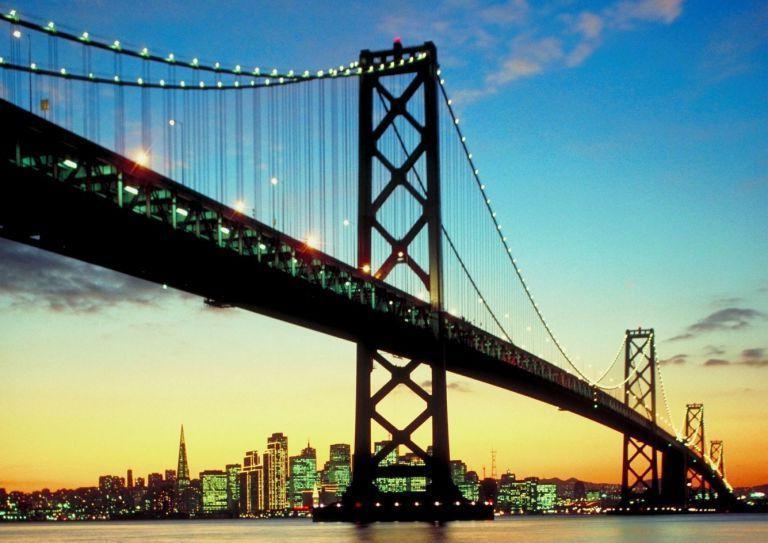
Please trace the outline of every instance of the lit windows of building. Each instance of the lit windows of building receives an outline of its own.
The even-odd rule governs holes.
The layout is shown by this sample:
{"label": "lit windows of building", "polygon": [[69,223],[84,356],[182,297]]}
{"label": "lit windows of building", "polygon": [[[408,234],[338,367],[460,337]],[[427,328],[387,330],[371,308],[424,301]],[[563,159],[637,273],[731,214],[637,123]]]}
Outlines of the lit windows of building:
{"label": "lit windows of building", "polygon": [[[406,492],[425,492],[426,490],[427,481],[426,477],[405,477]],[[398,458],[398,464],[403,465],[414,465],[412,466],[424,465],[423,461],[419,456],[412,452],[408,452]]]}
{"label": "lit windows of building", "polygon": [[349,444],[332,444],[330,447],[330,453],[329,460],[325,465],[324,481],[327,485],[336,487],[336,495],[340,498],[346,490],[351,481],[351,453]]}
{"label": "lit windows of building", "polygon": [[225,468],[227,479],[227,510],[236,517],[239,511],[240,493],[240,478],[241,464],[228,464]]}
{"label": "lit windows of building", "polygon": [[240,516],[253,517],[259,516],[265,510],[264,497],[265,486],[264,475],[264,469],[257,451],[248,451],[245,455],[242,468],[239,476],[240,482],[240,488],[239,492],[240,500],[240,505],[239,510]]}
{"label": "lit windows of building", "polygon": [[208,470],[200,473],[200,480],[202,497],[201,504],[201,510],[204,515],[216,515],[228,512],[227,479],[227,472],[220,470]]}
{"label": "lit windows of building", "polygon": [[263,460],[265,480],[265,510],[272,512],[284,511],[288,508],[287,491],[287,486],[289,466],[287,437],[280,433],[275,433],[267,439],[267,448]]}
{"label": "lit windows of building", "polygon": [[449,464],[451,476],[453,483],[458,486],[466,482],[467,468],[466,464],[460,460],[451,460]]}
{"label": "lit windows of building", "polygon": [[[404,477],[380,477],[375,480],[375,485],[381,492],[390,493],[401,493],[406,491],[407,487],[407,479]],[[395,446],[391,451],[386,454],[379,464],[381,466],[391,466],[397,464],[399,455],[399,446]],[[378,454],[383,449],[389,446],[391,441],[374,442],[374,454]]]}
{"label": "lit windows of building", "polygon": [[555,511],[557,502],[557,486],[554,484],[537,484],[537,511],[546,513]]}
{"label": "lit windows of building", "polygon": [[498,486],[498,491],[496,499],[496,508],[508,512],[516,512],[520,507],[520,502],[519,498],[520,490],[520,485],[514,474],[508,472],[501,475]]}
{"label": "lit windows of building", "polygon": [[290,457],[289,464],[290,471],[289,486],[289,492],[290,506],[295,509],[307,509],[312,507],[313,503],[313,495],[316,490],[317,484],[317,469],[316,450],[308,445],[302,451],[300,455]]}

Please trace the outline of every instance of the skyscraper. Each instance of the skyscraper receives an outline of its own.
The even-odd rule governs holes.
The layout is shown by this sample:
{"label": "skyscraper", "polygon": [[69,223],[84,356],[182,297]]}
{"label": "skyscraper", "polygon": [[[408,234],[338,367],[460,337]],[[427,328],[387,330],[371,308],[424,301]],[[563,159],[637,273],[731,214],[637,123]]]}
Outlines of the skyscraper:
{"label": "skyscraper", "polygon": [[132,488],[134,485],[133,477],[133,473],[132,469],[128,469],[127,472],[127,479],[126,477],[127,483],[127,488]]}
{"label": "skyscraper", "polygon": [[[407,492],[407,479],[404,477],[380,477],[375,480],[375,484],[381,492]],[[395,446],[393,450],[388,453],[382,460],[380,464],[382,466],[398,465],[399,451],[399,446]],[[390,445],[391,441],[387,440],[374,443],[374,454],[378,454],[381,450]]]}
{"label": "skyscraper", "polygon": [[148,476],[148,488],[160,488],[163,484],[163,475],[159,473],[150,473]]}
{"label": "skyscraper", "polygon": [[[426,477],[421,476],[419,477],[408,477],[404,478],[406,483],[406,492],[424,492],[426,489],[427,481]],[[424,461],[419,456],[410,451],[398,457],[398,464],[403,465],[424,465]]]}
{"label": "skyscraper", "polygon": [[186,448],[183,424],[181,428],[178,458],[178,463],[176,475],[176,489],[180,492],[187,488],[190,482],[189,466],[188,465]]}
{"label": "skyscraper", "polygon": [[327,476],[329,483],[338,485],[338,496],[340,497],[345,492],[351,481],[351,456],[349,444],[332,444],[330,447],[329,463],[327,467],[328,471]]}
{"label": "skyscraper", "polygon": [[220,470],[208,470],[200,473],[200,480],[202,496],[202,504],[201,509],[203,514],[212,515],[226,513],[228,509],[227,480],[227,473]]}
{"label": "skyscraper", "polygon": [[290,457],[289,498],[290,506],[295,508],[310,507],[313,505],[313,494],[317,485],[317,471],[316,450],[310,447],[309,442],[306,448],[302,450],[300,455]]}
{"label": "skyscraper", "polygon": [[468,472],[466,464],[460,460],[450,460],[450,466],[451,476],[454,484],[456,484],[464,498],[471,501],[477,501],[479,498],[479,485],[477,479],[477,474],[474,472]]}
{"label": "skyscraper", "polygon": [[241,464],[228,464],[225,469],[227,476],[227,487],[226,485],[228,509],[233,515],[237,515],[239,510],[240,492],[240,478]]}
{"label": "skyscraper", "polygon": [[264,455],[265,503],[265,510],[272,512],[283,511],[288,508],[287,492],[288,464],[288,438],[281,433],[274,433],[267,441],[267,449]]}
{"label": "skyscraper", "polygon": [[546,513],[547,512],[553,512],[556,510],[557,500],[557,486],[554,484],[537,484],[537,511]]}
{"label": "skyscraper", "polygon": [[240,480],[240,515],[252,517],[260,515],[264,510],[264,494],[265,490],[264,475],[264,469],[260,462],[258,451],[248,451],[245,455],[241,472],[239,476]]}

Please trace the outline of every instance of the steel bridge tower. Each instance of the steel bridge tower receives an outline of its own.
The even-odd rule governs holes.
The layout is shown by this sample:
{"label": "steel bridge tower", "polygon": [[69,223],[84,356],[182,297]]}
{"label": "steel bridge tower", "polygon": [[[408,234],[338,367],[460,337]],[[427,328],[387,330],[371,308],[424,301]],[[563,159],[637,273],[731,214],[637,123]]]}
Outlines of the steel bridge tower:
{"label": "steel bridge tower", "polygon": [[[696,403],[692,404],[687,404],[684,438],[689,447],[703,458],[706,458],[706,445],[704,429],[704,408],[702,403]],[[686,478],[687,496],[688,501],[700,499],[705,499],[709,497],[709,486],[707,482],[700,473],[688,466],[687,474]]]}
{"label": "steel bridge tower", "polygon": [[[397,266],[406,266],[428,290],[434,347],[421,359],[410,359],[403,365],[395,364],[372,334],[357,341],[355,432],[352,482],[339,505],[341,520],[384,520],[417,519],[425,520],[478,518],[477,511],[492,518],[492,509],[468,504],[451,479],[447,406],[446,370],[441,313],[443,309],[443,277],[437,70],[437,50],[433,43],[405,48],[398,41],[390,51],[361,51],[359,66],[362,70],[359,92],[359,145],[358,268],[384,281]],[[404,385],[426,403],[424,410],[403,427],[398,427],[381,414],[377,407],[398,385]],[[380,220],[379,212],[399,187],[406,190],[418,203],[416,220],[402,236],[391,230]],[[426,492],[383,492],[376,482],[415,477],[426,480]],[[428,250],[426,269],[412,257],[417,236],[426,230]],[[371,433],[374,422],[391,435],[391,439],[373,454]],[[430,420],[431,424],[431,445],[424,448],[417,445],[412,437],[415,431]],[[431,388],[427,390],[412,379],[412,372],[423,363],[431,370]],[[386,460],[400,446],[410,450],[419,461],[403,465]],[[378,390],[373,392],[371,380],[374,363],[385,371],[387,382]],[[400,132],[403,123],[409,123],[417,135],[413,148],[407,148]],[[397,137],[398,157],[388,156],[380,143],[384,137]],[[385,240],[386,255],[374,254],[373,233]],[[393,84],[402,75],[412,76],[403,86],[402,92]]]}
{"label": "steel bridge tower", "polygon": [[[437,68],[437,50],[431,42],[417,48],[403,48],[396,43],[393,50],[373,52],[366,50],[361,52],[360,65],[364,73],[360,80],[359,115],[359,152],[358,265],[362,270],[373,267],[373,235],[376,230],[389,242],[391,252],[380,267],[370,270],[378,279],[385,280],[396,265],[408,265],[423,282],[429,293],[429,300],[433,314],[439,314],[443,304],[439,151]],[[442,353],[436,353],[432,365],[431,394],[410,379],[410,374],[422,361],[412,361],[402,368],[390,364],[371,340],[362,337],[357,347],[356,419],[352,493],[357,499],[370,500],[377,493],[374,480],[404,475],[402,468],[381,465],[383,459],[399,445],[407,446],[424,462],[424,466],[410,466],[409,475],[424,475],[431,483],[431,494],[451,501],[459,495],[450,478],[445,363]],[[377,214],[399,185],[415,197],[422,192],[413,185],[409,175],[423,154],[426,161],[426,195],[420,199],[421,216],[402,238],[398,238],[378,220]],[[377,404],[401,382],[425,400],[428,408],[404,428],[397,428],[377,412]],[[405,118],[420,134],[420,141],[408,155],[401,166],[395,166],[393,158],[383,155],[378,143],[390,127],[395,130],[397,117]],[[427,230],[429,253],[428,269],[424,270],[409,255],[409,248],[424,226]],[[430,417],[432,422],[432,456],[413,442],[410,435]],[[392,436],[390,443],[372,457],[371,450],[371,421],[381,424]],[[375,360],[389,372],[389,381],[375,394],[371,395],[371,372]],[[397,74],[414,74],[413,79],[400,96],[393,95],[385,82]],[[378,68],[422,53],[427,53],[427,61],[406,63],[402,70],[380,74]],[[384,166],[390,177],[375,194],[373,171],[375,161]],[[417,100],[417,93],[424,103],[412,105],[423,108],[425,125],[421,125],[409,114],[409,103]],[[378,122],[374,122],[374,100],[382,100],[387,113]],[[442,332],[438,320],[433,323],[433,331],[439,340]]]}
{"label": "steel bridge tower", "polygon": [[720,476],[725,478],[724,448],[724,444],[722,440],[712,440],[710,443],[710,458]]}
{"label": "steel bridge tower", "polygon": [[[624,392],[624,402],[629,408],[644,414],[656,425],[656,355],[653,329],[644,329],[626,330],[624,375],[625,379]],[[658,458],[657,451],[654,446],[628,434],[624,434],[623,445],[622,480],[621,498],[623,507],[655,503],[659,495]]]}

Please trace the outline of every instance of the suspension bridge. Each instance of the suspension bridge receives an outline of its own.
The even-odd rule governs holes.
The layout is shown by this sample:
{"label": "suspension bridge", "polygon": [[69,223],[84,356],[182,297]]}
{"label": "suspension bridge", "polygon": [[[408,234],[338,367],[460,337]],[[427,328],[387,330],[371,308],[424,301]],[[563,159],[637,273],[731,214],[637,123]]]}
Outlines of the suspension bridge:
{"label": "suspension bridge", "polygon": [[[362,52],[356,61],[317,70],[292,70],[204,61],[34,20],[12,10],[2,15],[9,35],[0,55],[0,117],[5,128],[0,135],[0,236],[199,295],[214,306],[240,307],[357,343],[353,482],[338,505],[314,512],[317,519],[371,520],[489,518],[491,506],[465,500],[450,478],[446,372],[450,372],[526,395],[595,421],[623,434],[621,512],[735,508],[737,503],[725,476],[722,441],[705,442],[702,404],[689,404],[684,428],[678,429],[668,405],[652,329],[627,329],[615,358],[593,376],[559,342],[524,278],[456,115],[432,44]],[[395,389],[404,387],[423,401],[423,410],[405,424],[393,424],[380,408]],[[408,494],[382,492],[382,479],[424,477],[426,491]],[[419,459],[407,465],[383,462],[399,446]],[[430,387],[412,378],[417,367],[430,372]],[[388,445],[373,453],[374,435],[389,435]]]}

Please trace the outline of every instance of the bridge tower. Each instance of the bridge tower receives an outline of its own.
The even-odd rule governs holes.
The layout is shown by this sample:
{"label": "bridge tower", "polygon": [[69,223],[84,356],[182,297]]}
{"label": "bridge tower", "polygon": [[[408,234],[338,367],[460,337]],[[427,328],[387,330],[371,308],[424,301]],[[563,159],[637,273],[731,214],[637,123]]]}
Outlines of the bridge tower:
{"label": "bridge tower", "polygon": [[714,465],[717,471],[722,478],[725,478],[724,449],[724,445],[722,440],[712,440],[710,443],[710,459]]}
{"label": "bridge tower", "polygon": [[[704,429],[704,409],[703,404],[697,403],[687,404],[684,435],[685,441],[689,448],[703,458],[706,456],[706,445]],[[708,484],[702,475],[688,466],[686,479],[687,497],[689,501],[708,497]]]}
{"label": "bridge tower", "polygon": [[[654,426],[656,425],[656,356],[653,329],[626,330],[625,353],[625,368],[624,403],[630,408],[648,417]],[[656,448],[640,439],[624,433],[622,472],[622,505],[626,507],[634,505],[646,505],[657,500],[659,493],[658,460]]]}
{"label": "bridge tower", "polygon": [[[359,66],[363,71],[360,81],[359,108],[359,151],[358,266],[384,281],[397,266],[405,266],[420,279],[428,293],[436,348],[423,360],[411,360],[404,366],[397,366],[382,352],[374,337],[360,337],[357,344],[355,438],[352,482],[343,500],[343,507],[358,508],[355,518],[383,518],[387,516],[383,510],[397,506],[401,512],[407,507],[421,506],[424,515],[430,516],[425,505],[452,504],[463,501],[450,476],[445,359],[442,344],[443,329],[439,315],[443,308],[443,289],[437,69],[437,50],[431,42],[418,47],[405,48],[398,41],[390,51],[361,51]],[[377,409],[377,405],[401,383],[426,402],[426,408],[407,425],[399,427],[387,420]],[[378,214],[399,186],[405,189],[420,204],[419,217],[403,236],[388,230]],[[428,483],[422,502],[403,499],[380,490],[377,481],[405,477],[423,477]],[[416,238],[424,229],[428,239],[428,262],[425,270],[409,253]],[[390,440],[373,455],[370,430],[374,421],[392,436]],[[394,464],[386,459],[400,446],[409,449],[421,462],[405,465]],[[422,448],[412,440],[413,433],[429,419],[432,426],[431,447]],[[429,391],[411,379],[412,371],[421,364],[429,364],[431,371],[431,386]],[[375,364],[384,369],[388,380],[378,391],[372,391],[370,376]],[[395,136],[398,141],[394,143],[405,157],[403,161],[387,155],[381,139]],[[390,247],[380,263],[375,261],[373,235],[380,235]],[[411,125],[417,135],[417,143],[408,150],[400,133],[403,123]],[[401,93],[388,83],[401,74],[413,76]],[[422,160],[425,179],[419,176],[416,164]],[[379,103],[384,106],[380,116],[375,114]],[[390,69],[380,72],[382,64]],[[431,516],[441,517],[434,510]]]}

